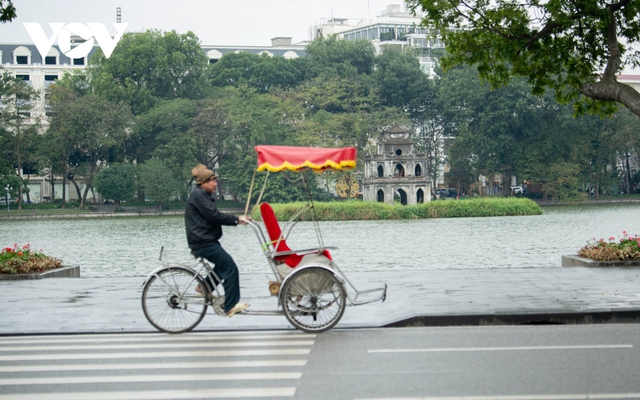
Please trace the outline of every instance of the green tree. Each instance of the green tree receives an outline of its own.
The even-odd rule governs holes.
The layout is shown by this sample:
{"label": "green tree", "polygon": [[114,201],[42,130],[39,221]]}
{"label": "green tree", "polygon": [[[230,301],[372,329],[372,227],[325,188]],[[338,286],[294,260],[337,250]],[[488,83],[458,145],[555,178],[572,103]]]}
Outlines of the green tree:
{"label": "green tree", "polygon": [[142,164],[138,165],[138,184],[150,200],[156,201],[158,204],[157,206],[160,211],[173,199],[179,197],[186,187],[185,183],[181,182],[175,178],[173,171],[169,168],[165,162],[158,158],[153,157]]}
{"label": "green tree", "polygon": [[135,166],[127,163],[114,163],[100,170],[96,175],[94,181],[94,186],[97,191],[104,199],[113,200],[118,206],[122,201],[132,199],[134,195],[136,180]]}
{"label": "green tree", "polygon": [[369,75],[373,72],[375,63],[375,50],[372,44],[367,40],[359,40],[353,41],[339,40],[334,35],[326,39],[321,36],[309,44],[306,49],[307,53],[304,66],[307,78],[314,78],[319,76],[332,77],[352,77],[356,75],[363,74]]}
{"label": "green tree", "polygon": [[142,33],[126,33],[119,42],[111,56],[107,58],[98,50],[91,58],[87,71],[90,83],[96,92],[111,101],[128,103],[134,115],[143,113],[158,104],[159,100],[168,100],[180,98],[193,99],[203,98],[207,92],[207,81],[206,77],[207,59],[201,49],[199,39],[191,32],[179,34],[174,31],[163,33],[155,29]]}
{"label": "green tree", "polygon": [[500,173],[510,176],[515,175],[520,179],[541,182],[549,182],[560,177],[562,172],[570,168],[551,168],[561,162],[571,162],[578,164],[573,151],[575,138],[588,132],[584,125],[585,119],[573,119],[569,106],[559,106],[550,95],[536,97],[531,94],[529,85],[522,79],[515,80],[503,88],[492,90],[481,82],[471,68],[455,68],[443,75],[439,85],[438,100],[444,113],[444,124],[450,136],[455,138],[447,149],[451,169],[449,177],[462,180],[469,175],[482,175],[491,176]]}
{"label": "green tree", "polygon": [[152,157],[158,148],[166,145],[176,138],[182,136],[190,129],[193,124],[193,119],[196,114],[197,101],[193,100],[180,98],[172,100],[162,101],[156,106],[137,116],[131,135],[127,141],[126,148],[127,156],[139,163],[141,163]]}
{"label": "green tree", "polygon": [[66,135],[71,138],[71,148],[67,149],[83,166],[83,175],[86,186],[82,196],[80,207],[84,207],[88,193],[92,187],[94,178],[100,166],[117,158],[117,152],[122,153],[122,144],[129,134],[132,121],[132,114],[126,105],[111,102],[95,94],[90,93],[84,96],[80,96],[68,90],[64,96],[53,96],[49,101],[50,108],[52,113],[51,124],[55,134]]}
{"label": "green tree", "polygon": [[507,84],[513,77],[526,77],[533,93],[539,95],[549,88],[553,91],[557,100],[564,103],[573,102],[577,112],[597,112],[609,115],[616,109],[615,101],[622,104],[640,117],[640,94],[630,86],[617,81],[616,76],[624,66],[639,65],[638,51],[632,49],[640,40],[640,2],[635,0],[551,1],[526,0],[522,1],[510,0],[495,2],[480,0],[453,2],[446,0],[407,0],[414,13],[421,9],[425,12],[423,24],[435,26],[449,53],[440,60],[446,69],[462,64],[476,67],[480,76],[496,87]]}
{"label": "green tree", "polygon": [[33,105],[37,99],[37,93],[23,80],[10,76],[8,72],[4,72],[0,78],[0,133],[3,146],[2,151],[8,162],[7,166],[14,170],[21,183],[18,187],[18,210],[22,207],[24,188],[24,182],[22,176],[23,170],[33,162],[33,153],[37,137],[39,122],[38,118],[33,114]]}
{"label": "green tree", "polygon": [[16,10],[15,6],[13,5],[12,0],[0,0],[0,22],[5,23],[11,21],[17,17]]}
{"label": "green tree", "polygon": [[[75,185],[78,199],[82,198],[80,187],[74,178],[74,169],[78,167],[77,163],[78,159],[76,145],[78,133],[70,123],[70,118],[56,118],[56,113],[62,111],[64,115],[70,112],[78,93],[83,93],[73,84],[68,84],[72,81],[77,82],[78,75],[73,76],[66,74],[62,79],[48,88],[48,113],[51,118],[49,128],[41,136],[38,148],[38,158],[42,171],[48,170],[52,177],[54,172],[62,174],[62,208],[66,208],[66,197],[67,179],[71,180]],[[53,186],[54,179],[50,179]],[[63,106],[69,104],[69,108]]]}
{"label": "green tree", "polygon": [[228,132],[229,127],[227,113],[222,100],[201,100],[194,104],[193,110],[194,116],[190,121],[190,125],[184,129],[184,131],[169,138],[167,142],[159,146],[154,153],[155,157],[162,159],[173,172],[177,180],[185,176],[189,176],[191,169],[198,164],[211,165],[213,166],[222,162],[230,152],[232,136]]}
{"label": "green tree", "polygon": [[384,49],[382,53],[376,58],[376,69],[374,73],[374,81],[384,105],[397,107],[408,110],[423,108],[426,106],[423,96],[426,93],[433,93],[433,83],[421,69],[415,55],[408,51],[393,47],[389,47]]}
{"label": "green tree", "polygon": [[289,60],[279,56],[258,55],[244,52],[225,54],[218,62],[209,66],[209,75],[212,85],[218,87],[246,85],[255,89],[262,93],[268,92],[275,87],[284,88],[284,89],[293,87],[301,81],[303,73],[298,66],[299,62],[295,60]]}

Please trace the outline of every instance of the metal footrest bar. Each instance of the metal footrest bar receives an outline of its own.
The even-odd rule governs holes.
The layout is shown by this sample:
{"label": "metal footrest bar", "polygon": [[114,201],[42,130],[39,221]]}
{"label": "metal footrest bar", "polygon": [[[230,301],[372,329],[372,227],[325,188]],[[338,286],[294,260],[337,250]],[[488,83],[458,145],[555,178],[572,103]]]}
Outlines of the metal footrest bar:
{"label": "metal footrest bar", "polygon": [[281,310],[252,310],[248,309],[234,315],[271,315],[275,316],[276,315],[282,315],[285,313]]}

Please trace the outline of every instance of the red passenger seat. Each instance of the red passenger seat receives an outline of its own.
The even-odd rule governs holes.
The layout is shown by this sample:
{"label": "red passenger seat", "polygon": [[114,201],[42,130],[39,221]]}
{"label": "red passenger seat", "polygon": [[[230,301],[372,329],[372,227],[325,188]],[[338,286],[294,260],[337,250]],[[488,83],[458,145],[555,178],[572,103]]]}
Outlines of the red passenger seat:
{"label": "red passenger seat", "polygon": [[[260,207],[261,215],[270,239],[271,239],[270,245],[275,246],[277,242],[278,244],[275,252],[287,252],[292,251],[282,236],[282,232],[272,207],[267,203],[262,203]],[[305,254],[300,255],[296,254],[285,255],[277,256],[274,258],[277,262],[284,263],[292,268],[296,267],[300,262]],[[321,254],[330,259],[332,258],[327,250],[323,250]]]}

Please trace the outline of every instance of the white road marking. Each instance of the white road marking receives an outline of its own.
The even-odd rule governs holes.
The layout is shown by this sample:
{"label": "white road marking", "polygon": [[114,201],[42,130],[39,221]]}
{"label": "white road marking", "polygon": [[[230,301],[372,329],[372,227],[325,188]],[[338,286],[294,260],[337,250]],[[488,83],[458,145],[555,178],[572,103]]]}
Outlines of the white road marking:
{"label": "white road marking", "polygon": [[50,378],[39,377],[31,378],[20,378],[0,379],[0,386],[41,385],[76,384],[99,383],[130,383],[171,382],[202,381],[220,381],[243,380],[291,380],[300,379],[303,373],[297,372],[277,372],[273,373],[248,373],[226,374],[221,373],[205,374],[180,374],[158,375],[143,375],[95,376],[52,377]]}
{"label": "white road marking", "polygon": [[254,388],[248,389],[244,388],[208,389],[176,390],[148,391],[126,391],[104,392],[86,392],[52,393],[10,394],[4,395],[0,394],[0,400],[84,400],[88,399],[95,400],[150,400],[183,399],[222,398],[235,398],[284,397],[293,397],[296,391],[296,387],[267,387],[263,388]]}
{"label": "white road marking", "polygon": [[289,334],[262,334],[240,335],[198,334],[190,333],[179,335],[159,334],[141,334],[95,335],[81,335],[27,336],[0,337],[0,344],[24,344],[47,343],[62,343],[107,342],[140,341],[148,342],[153,341],[208,341],[231,340],[287,339],[295,340],[306,339],[312,339],[318,336],[314,334],[293,333]]}
{"label": "white road marking", "polygon": [[212,368],[248,368],[271,367],[301,367],[306,365],[307,360],[297,359],[291,360],[269,360],[247,361],[195,362],[177,362],[173,361],[165,364],[159,363],[111,364],[93,364],[89,365],[85,364],[63,365],[40,365],[18,366],[14,365],[5,367],[0,367],[0,373],[5,372],[34,372],[57,371],[86,371],[113,370],[170,369],[175,370],[179,369]]}
{"label": "white road marking", "polygon": [[[153,334],[73,335],[0,337],[0,372],[0,400],[30,400],[36,398],[40,400],[158,400],[171,399],[293,397],[297,390],[296,386],[245,388],[243,382],[293,382],[302,378],[302,371],[297,372],[309,362],[301,357],[310,354],[316,335],[292,333],[270,334],[229,334],[193,333],[181,335]],[[152,390],[76,392],[72,389],[77,385],[111,384],[137,384],[150,387],[159,382],[178,382],[196,389],[164,390]],[[239,388],[199,389],[200,381],[235,382]],[[50,392],[49,387],[72,391],[64,393],[2,393],[13,387],[16,391],[39,390]],[[54,377],[47,373],[65,371],[72,376]],[[21,362],[40,361],[39,365],[16,365]],[[88,364],[74,364],[65,360],[77,360]],[[267,368],[256,372],[251,372],[251,368]],[[270,367],[281,369],[274,372]]]}
{"label": "white road marking", "polygon": [[97,359],[119,359],[142,358],[165,358],[186,357],[190,358],[219,357],[239,357],[262,356],[299,355],[305,355],[310,354],[311,349],[255,349],[251,350],[227,350],[205,351],[160,352],[124,353],[91,353],[69,354],[64,353],[8,356],[0,356],[0,362],[9,361],[57,360]]}
{"label": "white road marking", "polygon": [[479,347],[457,348],[421,348],[377,349],[372,349],[368,350],[368,353],[409,353],[432,352],[468,352],[491,351],[522,351],[545,350],[566,350],[589,349],[610,349],[633,348],[633,345],[629,344],[614,344],[610,345],[569,345],[547,346],[523,346],[501,347]]}
{"label": "white road marking", "polygon": [[176,343],[128,344],[92,345],[64,345],[42,346],[0,346],[0,351],[5,352],[44,351],[51,350],[58,351],[93,350],[142,349],[185,348],[216,348],[223,347],[227,348],[232,347],[263,347],[267,346],[271,347],[278,346],[313,346],[314,340],[293,340],[291,341],[272,341],[222,342],[204,343],[200,342],[194,343]]}

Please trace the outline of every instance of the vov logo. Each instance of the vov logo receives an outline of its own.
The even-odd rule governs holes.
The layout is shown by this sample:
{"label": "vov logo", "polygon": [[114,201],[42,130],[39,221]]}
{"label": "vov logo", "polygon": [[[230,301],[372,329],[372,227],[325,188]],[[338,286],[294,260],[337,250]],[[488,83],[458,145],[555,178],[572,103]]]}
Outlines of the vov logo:
{"label": "vov logo", "polygon": [[[112,23],[118,33],[112,38],[103,23],[89,23],[85,24],[77,23],[49,23],[53,33],[49,38],[39,23],[23,23],[33,42],[44,60],[56,39],[58,40],[58,47],[63,54],[72,59],[82,58],[88,55],[94,46],[94,39],[98,43],[106,58],[109,58],[118,42],[124,33],[128,23]],[[85,42],[71,49],[71,36],[72,34],[82,37]]]}

